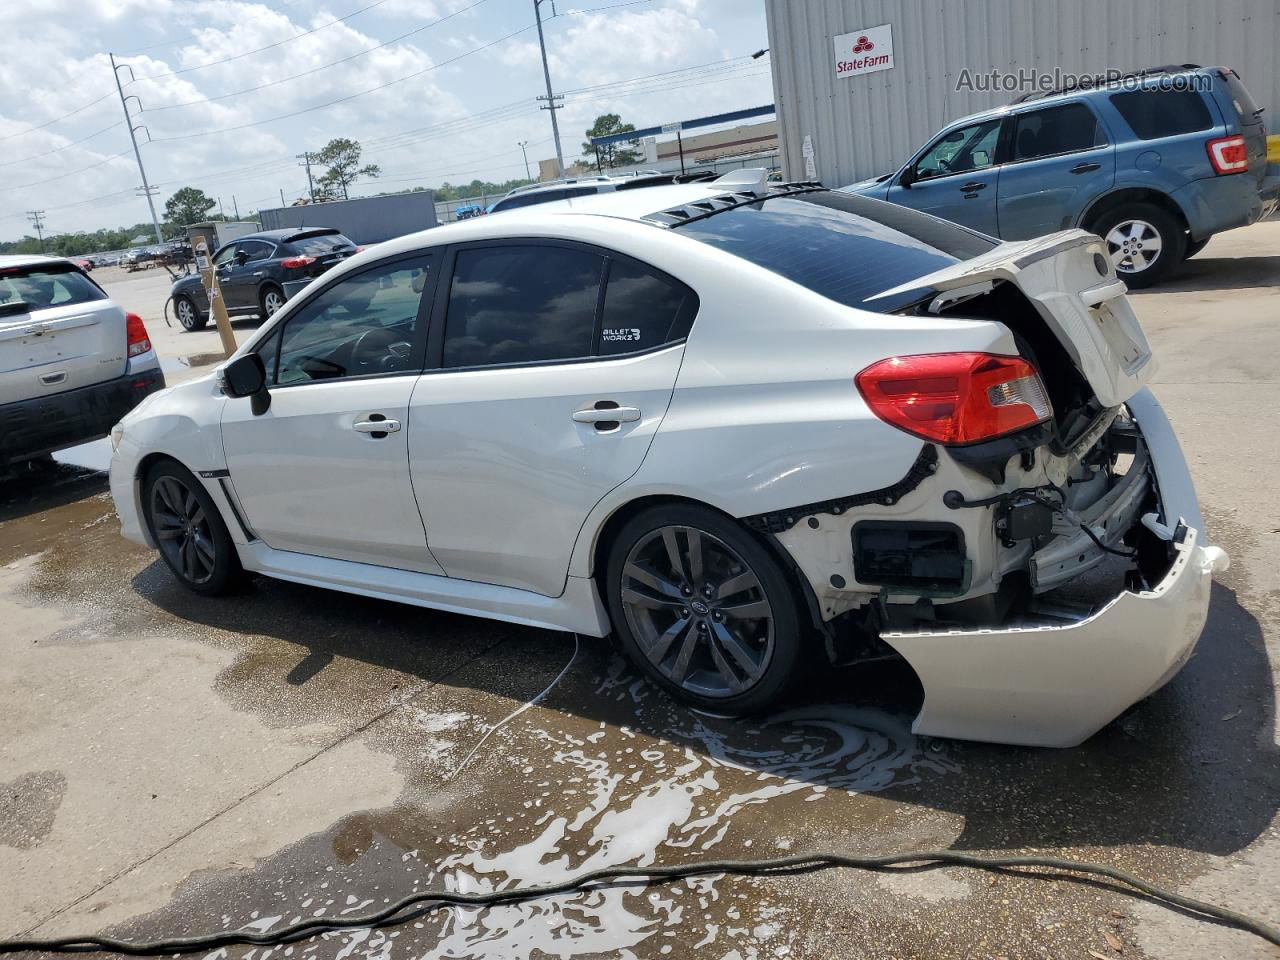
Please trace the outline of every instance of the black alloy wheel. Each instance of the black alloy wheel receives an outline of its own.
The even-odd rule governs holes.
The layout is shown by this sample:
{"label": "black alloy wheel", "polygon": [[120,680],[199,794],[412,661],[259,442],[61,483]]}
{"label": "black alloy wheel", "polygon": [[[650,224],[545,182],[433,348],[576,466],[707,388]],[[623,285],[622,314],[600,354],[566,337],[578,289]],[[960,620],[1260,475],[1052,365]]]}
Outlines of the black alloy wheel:
{"label": "black alloy wheel", "polygon": [[661,686],[682,700],[718,713],[751,713],[775,703],[793,674],[799,646],[799,620],[795,594],[776,560],[745,530],[713,511],[681,506],[636,518],[622,531],[611,555],[609,600],[615,626],[630,657]]}

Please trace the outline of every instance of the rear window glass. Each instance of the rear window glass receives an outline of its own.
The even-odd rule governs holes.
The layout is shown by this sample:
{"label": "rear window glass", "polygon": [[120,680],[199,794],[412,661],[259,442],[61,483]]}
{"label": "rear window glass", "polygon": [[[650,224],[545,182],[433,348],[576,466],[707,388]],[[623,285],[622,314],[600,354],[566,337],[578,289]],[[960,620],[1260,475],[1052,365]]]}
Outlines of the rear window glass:
{"label": "rear window glass", "polygon": [[914,289],[904,294],[868,302],[869,297],[990,250],[997,242],[982,235],[901,206],[835,192],[824,192],[771,198],[673,227],[683,235],[694,237],[783,276],[841,304],[888,313],[928,294],[927,288]]}
{"label": "rear window glass", "polygon": [[1260,122],[1261,117],[1255,101],[1237,73],[1233,70],[1227,70],[1224,79],[1239,121],[1243,124],[1252,124]]}
{"label": "rear window glass", "polygon": [[106,294],[87,277],[71,266],[43,265],[39,267],[27,267],[0,269],[0,308],[7,304],[13,309],[17,302],[25,302],[29,310],[34,310],[106,299]]}
{"label": "rear window glass", "polygon": [[1213,126],[1212,118],[1201,94],[1196,91],[1164,89],[1142,89],[1111,94],[1110,101],[1133,131],[1141,139],[1146,140],[1206,130]]}
{"label": "rear window glass", "polygon": [[511,197],[505,198],[494,205],[493,212],[498,212],[521,207],[560,200],[565,198],[566,192],[562,190],[548,190],[516,195]]}
{"label": "rear window glass", "polygon": [[318,256],[329,253],[336,249],[348,248],[356,245],[343,234],[333,234],[317,235],[305,237],[289,241],[290,245],[301,254],[309,256]]}

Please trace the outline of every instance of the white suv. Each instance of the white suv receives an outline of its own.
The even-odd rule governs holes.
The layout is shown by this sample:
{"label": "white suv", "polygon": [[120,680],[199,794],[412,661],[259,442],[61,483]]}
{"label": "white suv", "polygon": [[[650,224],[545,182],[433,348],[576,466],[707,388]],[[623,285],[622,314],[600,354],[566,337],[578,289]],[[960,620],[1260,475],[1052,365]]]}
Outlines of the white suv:
{"label": "white suv", "polygon": [[[200,593],[221,593],[244,571],[366,595],[599,637],[613,632],[640,669],[671,694],[716,713],[756,712],[778,702],[806,663],[896,651],[914,667],[926,692],[917,732],[1030,744],[1073,745],[1168,680],[1191,653],[1207,614],[1212,570],[1227,559],[1206,541],[1196,496],[1170,424],[1147,389],[1151,352],[1098,238],[1078,230],[1006,245],[915,211],[806,184],[765,185],[740,174],[717,182],[620,191],[458,223],[390,241],[339,266],[286,305],[219,372],[152,398],[116,431],[110,483],[126,537],[155,546],[181,581]],[[1054,596],[1090,570],[1108,589],[1095,609],[1067,607]]]}
{"label": "white suv", "polygon": [[141,318],[118,307],[98,285],[70,260],[38,256],[0,256],[0,473],[63,448],[107,436],[113,424],[149,394],[165,387],[164,377]]}

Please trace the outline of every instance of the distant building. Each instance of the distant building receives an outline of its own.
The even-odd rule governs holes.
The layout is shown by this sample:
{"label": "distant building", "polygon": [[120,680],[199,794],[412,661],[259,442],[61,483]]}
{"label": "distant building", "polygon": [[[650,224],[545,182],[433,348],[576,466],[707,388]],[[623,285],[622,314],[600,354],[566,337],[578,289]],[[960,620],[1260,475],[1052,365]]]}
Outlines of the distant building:
{"label": "distant building", "polygon": [[[714,165],[720,167],[740,166],[739,159],[766,157],[779,151],[777,120],[768,120],[706,133],[685,133],[678,139],[674,136],[660,140],[656,137],[643,137],[635,150],[641,156],[638,165],[603,171],[621,173],[639,168],[677,173],[681,168],[680,154],[683,150],[685,171]],[[539,181],[557,179],[555,157],[539,161]],[[590,175],[598,172],[594,164],[575,162],[564,172],[567,177]],[[760,162],[761,166],[773,166],[771,162]]]}

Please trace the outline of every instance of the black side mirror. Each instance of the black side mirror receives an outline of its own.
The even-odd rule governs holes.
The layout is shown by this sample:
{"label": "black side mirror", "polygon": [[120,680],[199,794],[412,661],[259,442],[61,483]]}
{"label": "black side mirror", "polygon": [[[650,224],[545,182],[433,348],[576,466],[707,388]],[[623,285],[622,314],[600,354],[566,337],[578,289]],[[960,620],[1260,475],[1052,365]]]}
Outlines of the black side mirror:
{"label": "black side mirror", "polygon": [[256,416],[261,415],[269,409],[271,400],[266,384],[266,370],[262,359],[257,353],[248,353],[232,361],[222,369],[222,388],[225,395],[234,398],[249,397],[251,401],[251,411]]}
{"label": "black side mirror", "polygon": [[238,265],[243,265],[248,262],[248,255],[246,251],[237,251],[233,258]]}
{"label": "black side mirror", "polygon": [[916,170],[914,166],[908,166],[902,171],[898,181],[901,187],[909,189],[918,178]]}

